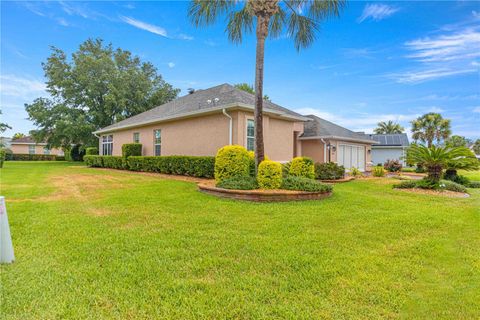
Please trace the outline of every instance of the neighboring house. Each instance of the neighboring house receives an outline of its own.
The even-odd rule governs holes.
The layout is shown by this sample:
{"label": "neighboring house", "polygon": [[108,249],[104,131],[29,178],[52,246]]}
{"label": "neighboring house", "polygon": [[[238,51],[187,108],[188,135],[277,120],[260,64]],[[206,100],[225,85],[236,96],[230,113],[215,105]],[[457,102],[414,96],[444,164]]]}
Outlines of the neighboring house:
{"label": "neighboring house", "polygon": [[29,137],[25,137],[16,139],[10,141],[11,146],[10,148],[13,154],[22,154],[53,155],[64,156],[63,150],[55,148],[49,149],[46,143],[36,143],[32,137],[28,136]]}
{"label": "neighboring house", "polygon": [[[218,86],[192,93],[94,132],[99,138],[99,150],[102,155],[121,155],[121,148],[123,144],[137,142],[143,146],[142,154],[146,156],[175,155],[210,156],[215,155],[218,149],[226,145],[233,144],[245,146],[249,150],[254,150],[255,139],[254,134],[254,118],[253,114],[255,99],[254,95],[235,88],[227,83]],[[313,128],[319,127],[315,123],[327,121],[316,117],[306,117],[264,99],[264,111],[263,115],[265,154],[272,160],[283,162],[290,161],[293,157],[303,155],[312,157],[315,162],[338,161],[342,164],[357,166],[362,170],[366,170],[366,164],[370,162],[370,146],[374,141],[333,124],[329,128],[337,128],[331,132],[316,132]]]}
{"label": "neighboring house", "polygon": [[398,160],[405,166],[406,164],[404,158],[406,150],[409,146],[409,141],[407,135],[404,133],[400,134],[370,134],[369,137],[374,140],[378,142],[378,144],[372,146],[372,161],[374,165],[380,164],[384,164],[388,160]]}
{"label": "neighboring house", "polygon": [[11,141],[12,139],[8,137],[0,137],[0,147],[4,148],[9,149],[11,145]]}

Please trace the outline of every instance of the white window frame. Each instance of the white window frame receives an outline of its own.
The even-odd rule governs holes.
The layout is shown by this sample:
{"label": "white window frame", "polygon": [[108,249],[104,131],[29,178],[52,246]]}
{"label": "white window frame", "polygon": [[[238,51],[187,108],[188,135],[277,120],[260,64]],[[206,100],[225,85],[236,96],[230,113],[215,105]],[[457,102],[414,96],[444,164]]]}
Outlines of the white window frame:
{"label": "white window frame", "polygon": [[133,135],[133,142],[136,143],[140,143],[140,132],[134,132]]}
{"label": "white window frame", "polygon": [[101,141],[102,149],[101,147],[102,155],[112,155],[113,153],[113,135],[104,135],[101,137]]}
{"label": "white window frame", "polygon": [[[162,144],[161,138],[161,134],[162,130],[160,129],[155,129],[153,132],[153,134],[154,156],[161,156],[162,152],[161,144]],[[159,132],[159,142],[157,142],[157,132]],[[157,155],[157,146],[159,147],[159,151]]]}
{"label": "white window frame", "polygon": [[29,154],[36,154],[36,146],[34,145],[29,145]]}
{"label": "white window frame", "polygon": [[[247,119],[246,124],[246,135],[245,146],[248,152],[249,151],[253,151],[255,150],[255,123],[254,119]],[[249,123],[253,123],[253,136],[249,136],[248,127],[249,129]],[[252,149],[250,150],[249,147],[249,139],[253,140],[253,142]]]}

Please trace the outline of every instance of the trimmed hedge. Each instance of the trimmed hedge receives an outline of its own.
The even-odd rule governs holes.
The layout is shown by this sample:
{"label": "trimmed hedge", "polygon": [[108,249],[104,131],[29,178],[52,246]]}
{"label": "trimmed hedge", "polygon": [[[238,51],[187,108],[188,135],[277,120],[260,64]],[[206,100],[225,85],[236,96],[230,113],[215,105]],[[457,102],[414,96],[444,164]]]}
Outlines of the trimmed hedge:
{"label": "trimmed hedge", "polygon": [[94,155],[87,155],[85,156],[84,157],[84,161],[87,166],[92,167],[103,167],[103,160],[104,156]]}
{"label": "trimmed hedge", "polygon": [[280,189],[282,182],[282,165],[278,162],[266,160],[267,161],[262,161],[258,167],[257,179],[259,186],[263,189]]}
{"label": "trimmed hedge", "polygon": [[307,157],[295,157],[291,162],[289,170],[289,175],[294,176],[303,177],[313,179],[315,178],[315,172],[314,163],[312,159]]}
{"label": "trimmed hedge", "polygon": [[138,143],[132,143],[128,144],[123,144],[122,147],[122,158],[123,156],[126,160],[129,156],[142,156],[142,144]]}
{"label": "trimmed hedge", "polygon": [[85,155],[98,155],[99,153],[98,148],[96,147],[89,147],[85,149]]}
{"label": "trimmed hedge", "polygon": [[284,178],[281,186],[282,189],[299,191],[314,192],[330,192],[334,189],[331,185],[325,184],[315,180],[303,177],[289,176]]}
{"label": "trimmed hedge", "polygon": [[57,156],[55,155],[34,154],[9,154],[7,158],[7,160],[21,161],[53,161],[57,160]]}
{"label": "trimmed hedge", "polygon": [[330,162],[326,163],[316,163],[315,166],[315,178],[321,180],[336,180],[344,178],[345,174],[345,168],[333,162]]}
{"label": "trimmed hedge", "polygon": [[219,149],[216,155],[215,160],[214,176],[217,183],[225,179],[231,178],[237,176],[250,176],[250,170],[251,158],[248,152],[244,147],[237,145],[228,145]]}
{"label": "trimmed hedge", "polygon": [[0,168],[3,168],[3,165],[6,158],[6,151],[4,149],[0,149]]}
{"label": "trimmed hedge", "polygon": [[216,185],[217,187],[226,189],[243,190],[251,190],[258,189],[259,187],[257,181],[255,177],[245,177],[237,176],[231,178],[225,179],[217,184]]}
{"label": "trimmed hedge", "polygon": [[182,175],[209,178],[214,178],[215,162],[215,158],[207,156],[132,156],[127,159],[128,168],[133,171],[157,172],[158,173]]}

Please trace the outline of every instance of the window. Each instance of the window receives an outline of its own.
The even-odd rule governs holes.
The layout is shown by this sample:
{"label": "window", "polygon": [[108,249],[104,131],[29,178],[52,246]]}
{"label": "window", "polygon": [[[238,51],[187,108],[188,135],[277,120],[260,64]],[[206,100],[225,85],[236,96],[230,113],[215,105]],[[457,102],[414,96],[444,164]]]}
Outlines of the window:
{"label": "window", "polygon": [[29,154],[35,154],[35,145],[29,145]]}
{"label": "window", "polygon": [[247,146],[246,146],[248,151],[254,151],[255,147],[255,137],[254,120],[250,119],[248,119],[247,122],[247,131],[246,135],[247,141]]}
{"label": "window", "polygon": [[112,155],[113,149],[113,135],[106,135],[102,136],[102,155]]}
{"label": "window", "polygon": [[160,156],[161,154],[161,130],[154,130],[154,146],[155,156]]}
{"label": "window", "polygon": [[44,147],[43,150],[43,154],[45,155],[49,155],[50,153],[50,149],[48,147]]}
{"label": "window", "polygon": [[140,141],[140,133],[138,132],[134,132],[133,135],[133,142],[135,143],[139,143]]}

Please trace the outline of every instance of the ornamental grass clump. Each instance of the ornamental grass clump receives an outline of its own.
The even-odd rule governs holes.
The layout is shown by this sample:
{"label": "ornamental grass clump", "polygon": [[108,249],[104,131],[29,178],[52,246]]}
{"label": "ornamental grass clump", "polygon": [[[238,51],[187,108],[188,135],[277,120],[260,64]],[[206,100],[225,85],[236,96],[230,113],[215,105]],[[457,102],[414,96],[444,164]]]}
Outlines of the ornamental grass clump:
{"label": "ornamental grass clump", "polygon": [[261,162],[258,168],[257,177],[258,184],[260,188],[265,189],[279,189],[282,184],[282,167],[280,163],[274,161],[266,160]]}
{"label": "ornamental grass clump", "polygon": [[383,177],[385,175],[385,171],[383,166],[376,166],[374,167],[373,167],[372,171],[372,175],[375,177]]}
{"label": "ornamental grass clump", "polygon": [[291,162],[289,170],[289,175],[293,176],[309,178],[310,179],[314,179],[315,177],[315,170],[314,163],[312,159],[307,157],[295,157]]}
{"label": "ornamental grass clump", "polygon": [[250,176],[250,157],[248,151],[244,147],[237,145],[229,145],[223,147],[219,149],[215,158],[215,179],[217,183],[221,182],[223,180],[237,176],[241,176],[243,177]]}

